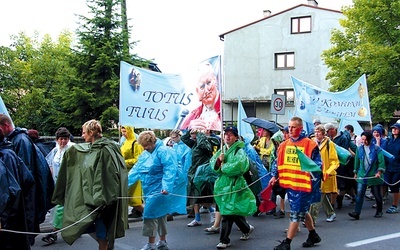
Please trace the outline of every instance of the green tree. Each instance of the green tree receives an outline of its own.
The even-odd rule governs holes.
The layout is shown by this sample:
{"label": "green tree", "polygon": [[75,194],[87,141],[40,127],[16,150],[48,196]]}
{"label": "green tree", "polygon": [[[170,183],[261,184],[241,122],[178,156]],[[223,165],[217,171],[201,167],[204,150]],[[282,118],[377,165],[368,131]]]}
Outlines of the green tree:
{"label": "green tree", "polygon": [[58,118],[60,114],[54,111],[58,105],[57,97],[59,88],[62,84],[70,84],[76,75],[74,69],[70,67],[69,59],[73,56],[71,49],[72,35],[70,32],[62,32],[55,43],[49,35],[45,35],[43,39],[39,40],[39,35],[37,32],[33,38],[28,37],[23,33],[13,37],[14,42],[10,48],[4,47],[0,47],[0,61],[4,62],[0,65],[0,76],[1,94],[11,117],[17,126],[37,129],[42,134],[53,134],[59,126],[67,126],[68,123],[61,124]]}
{"label": "green tree", "polygon": [[[110,108],[118,108],[119,102],[119,80],[120,62],[125,61],[132,64],[143,66],[146,62],[135,59],[135,55],[131,55],[129,51],[135,44],[135,42],[129,43],[127,37],[129,37],[129,32],[126,17],[126,13],[121,14],[121,4],[121,0],[87,0],[87,4],[89,8],[89,17],[80,16],[81,23],[77,32],[78,40],[78,44],[75,53],[74,61],[71,62],[78,72],[78,80],[72,88],[68,86],[63,86],[70,89],[63,99],[62,103],[72,115],[68,116],[73,127],[77,129],[86,121],[92,119],[101,119],[106,117],[111,120],[104,125],[115,124],[111,121],[118,121],[118,112],[109,112]],[[126,7],[122,8],[126,12]]]}
{"label": "green tree", "polygon": [[343,31],[338,30],[334,30],[332,34],[331,41],[333,45],[330,49],[324,51],[322,57],[326,64],[331,70],[327,75],[327,80],[330,80],[331,86],[330,91],[338,91],[346,89],[354,83],[361,75],[366,74],[369,94],[371,113],[375,122],[382,121],[388,121],[393,117],[394,111],[400,110],[400,100],[398,96],[400,92],[400,70],[399,72],[400,60],[400,1],[384,0],[354,0],[354,6],[342,9],[346,19],[340,21]]}

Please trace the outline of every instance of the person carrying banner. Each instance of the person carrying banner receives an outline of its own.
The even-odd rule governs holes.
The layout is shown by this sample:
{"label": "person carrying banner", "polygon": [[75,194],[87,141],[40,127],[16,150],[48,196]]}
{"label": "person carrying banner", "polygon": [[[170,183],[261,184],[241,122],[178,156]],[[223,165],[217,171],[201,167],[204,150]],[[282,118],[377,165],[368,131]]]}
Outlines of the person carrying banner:
{"label": "person carrying banner", "polygon": [[[336,199],[337,205],[337,209],[341,209],[343,205],[343,200],[346,193],[349,193],[353,200],[350,204],[353,205],[355,202],[355,189],[354,191],[355,184],[355,180],[351,178],[354,176],[353,172],[354,166],[348,163],[346,165],[340,164],[336,171],[338,175],[345,177],[344,178],[337,176],[337,182],[339,193]],[[338,132],[335,126],[331,123],[326,123],[324,126],[327,135],[330,139],[332,141],[337,145],[347,150],[349,150],[353,154],[357,151],[357,146],[353,143],[351,141],[350,133],[346,130]]]}
{"label": "person carrying banner", "polygon": [[371,191],[375,199],[377,205],[374,217],[378,218],[382,217],[382,209],[383,203],[382,199],[381,186],[383,182],[381,176],[385,171],[385,163],[384,156],[380,147],[372,143],[373,135],[371,132],[363,132],[361,135],[363,145],[358,147],[356,153],[354,169],[354,177],[357,182],[357,191],[355,211],[347,214],[356,220],[359,220],[364,200],[364,196],[368,185],[371,187]]}
{"label": "person carrying banner", "polygon": [[201,66],[199,70],[200,76],[197,83],[196,87],[196,91],[198,99],[201,103],[200,106],[191,111],[186,117],[181,124],[180,129],[185,130],[185,129],[210,130],[221,131],[221,96],[218,89],[218,79],[211,64],[207,62]]}
{"label": "person carrying banner", "polygon": [[217,246],[218,249],[224,249],[230,246],[230,234],[234,222],[243,233],[239,240],[248,240],[251,233],[254,229],[246,220],[245,216],[252,215],[257,209],[255,196],[247,185],[246,181],[243,175],[249,170],[249,162],[248,157],[244,149],[244,142],[240,141],[237,128],[229,125],[224,131],[224,139],[225,145],[223,149],[216,152],[210,160],[210,166],[219,176],[215,182],[214,191],[215,199],[220,211],[222,217],[220,238],[220,242]]}
{"label": "person carrying banner", "polygon": [[[316,232],[311,216],[308,212],[311,202],[315,199],[314,195],[319,197],[320,178],[318,173],[302,171],[302,169],[308,167],[299,161],[299,155],[297,149],[301,151],[316,164],[317,168],[321,169],[322,162],[319,149],[316,143],[307,137],[303,131],[303,120],[299,117],[292,117],[288,125],[290,138],[280,144],[278,151],[277,159],[273,165],[271,173],[278,172],[279,176],[280,185],[286,189],[287,194],[290,205],[290,222],[286,239],[273,249],[278,250],[290,250],[290,245],[297,232],[300,221],[304,221],[309,232],[307,240],[301,245],[304,247],[311,247],[320,242],[321,238]],[[269,182],[273,185],[278,180],[274,175]]]}
{"label": "person carrying banner", "polygon": [[[191,148],[192,156],[191,166],[188,172],[188,196],[196,196],[196,198],[189,199],[189,204],[194,206],[193,207],[195,218],[186,226],[191,227],[201,226],[202,224],[200,213],[200,204],[208,208],[210,213],[210,218],[211,222],[214,222],[215,209],[212,206],[214,199],[209,196],[213,195],[213,189],[214,183],[203,183],[205,184],[200,186],[195,184],[196,174],[199,168],[207,168],[207,165],[214,152],[214,147],[218,147],[220,143],[218,139],[210,134],[210,131],[189,130],[180,138],[184,143]],[[203,198],[200,196],[207,196],[209,197]]]}

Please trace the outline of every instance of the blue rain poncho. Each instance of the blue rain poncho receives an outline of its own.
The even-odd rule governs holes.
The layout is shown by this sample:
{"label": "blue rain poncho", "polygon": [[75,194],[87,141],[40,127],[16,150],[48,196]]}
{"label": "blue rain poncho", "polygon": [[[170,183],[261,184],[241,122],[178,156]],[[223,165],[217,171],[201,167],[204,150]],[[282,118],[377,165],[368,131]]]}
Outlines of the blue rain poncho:
{"label": "blue rain poncho", "polygon": [[[145,205],[143,215],[144,218],[149,219],[159,218],[168,214],[177,213],[182,214],[186,214],[186,199],[183,199],[184,202],[178,203],[174,201],[182,197],[171,195],[176,193],[175,185],[177,183],[182,181],[183,175],[181,171],[179,171],[177,158],[172,149],[166,146],[164,146],[161,140],[157,139],[155,148],[153,152],[144,151],[139,157],[135,167],[131,169],[128,175],[128,187],[134,184],[139,179],[142,183]],[[168,191],[168,194],[161,194],[162,189]]]}

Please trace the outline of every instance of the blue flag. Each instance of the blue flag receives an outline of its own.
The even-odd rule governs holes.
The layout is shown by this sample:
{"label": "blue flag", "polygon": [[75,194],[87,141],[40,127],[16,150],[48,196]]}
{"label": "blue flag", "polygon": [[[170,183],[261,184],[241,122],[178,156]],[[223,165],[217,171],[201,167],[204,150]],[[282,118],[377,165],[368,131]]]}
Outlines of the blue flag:
{"label": "blue flag", "polygon": [[243,121],[244,118],[248,118],[247,117],[246,113],[243,107],[239,96],[238,99],[238,110],[237,125],[238,131],[240,136],[242,136],[245,143],[250,143],[254,138],[254,132],[251,126],[252,125],[248,123]]}

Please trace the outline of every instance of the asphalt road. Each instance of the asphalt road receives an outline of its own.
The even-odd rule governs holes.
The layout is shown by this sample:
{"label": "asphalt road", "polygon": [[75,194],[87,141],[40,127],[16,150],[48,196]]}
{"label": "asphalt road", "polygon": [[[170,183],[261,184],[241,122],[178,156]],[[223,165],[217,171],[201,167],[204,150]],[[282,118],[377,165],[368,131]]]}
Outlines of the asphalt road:
{"label": "asphalt road", "polygon": [[[375,210],[371,207],[375,202],[366,200],[363,209],[360,220],[355,221],[346,214],[355,208],[349,205],[349,200],[345,200],[343,209],[336,211],[337,215],[337,219],[333,222],[329,223],[325,221],[326,217],[322,209],[318,218],[316,228],[317,232],[322,238],[321,243],[313,247],[313,249],[323,250],[328,249],[352,249],[356,250],[375,249],[383,250],[400,249],[400,214],[384,214],[382,218],[374,218]],[[264,214],[259,217],[248,217],[248,220],[255,228],[248,241],[240,241],[241,232],[234,227],[231,234],[231,246],[227,249],[270,249],[279,244],[278,240],[283,240],[285,237],[285,230],[289,223],[288,218],[277,219],[273,216]],[[204,228],[210,226],[208,214],[202,214],[203,226],[190,228],[186,226],[191,220],[186,215],[176,216],[174,221],[169,222],[167,239],[170,249],[174,249],[178,250],[189,249],[198,250],[215,249],[219,241],[219,234],[208,234],[203,231]],[[147,242],[147,238],[141,236],[141,231],[142,223],[131,221],[125,237],[116,240],[115,250],[134,250],[141,249]],[[36,243],[32,249],[41,250],[70,249],[82,249],[86,250],[97,249],[97,244],[89,235],[84,235],[80,238],[71,246],[67,244],[61,239],[60,235],[57,243],[52,245],[47,246],[40,240],[44,235],[39,235],[36,239]],[[292,242],[291,249],[304,249],[301,245],[306,239],[308,234],[306,228],[301,227],[301,230]],[[50,225],[46,223],[42,225],[43,230],[48,229]],[[384,212],[391,205],[390,200],[384,207]]]}

